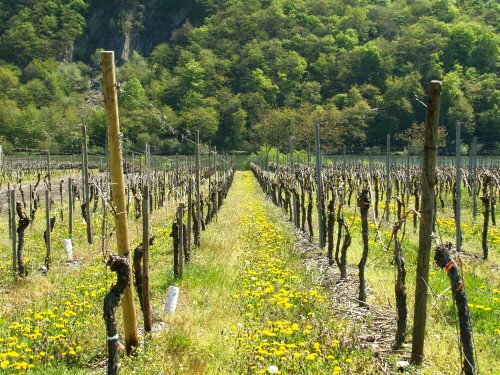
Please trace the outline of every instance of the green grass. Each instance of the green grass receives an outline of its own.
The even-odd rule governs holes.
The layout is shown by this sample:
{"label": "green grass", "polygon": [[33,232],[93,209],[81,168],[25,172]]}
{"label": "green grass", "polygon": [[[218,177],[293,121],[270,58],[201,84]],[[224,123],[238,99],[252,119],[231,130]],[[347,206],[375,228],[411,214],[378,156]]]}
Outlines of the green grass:
{"label": "green grass", "polygon": [[[241,252],[260,242],[258,236],[249,244],[250,235],[241,236],[247,229],[248,202],[259,202],[269,221],[285,240],[277,254],[298,277],[301,282],[293,287],[303,291],[311,290],[323,277],[319,269],[306,269],[303,256],[294,249],[295,233],[290,223],[285,221],[281,210],[271,205],[257,189],[255,180],[251,191],[245,185],[243,175],[240,171],[217,218],[202,235],[200,248],[195,251],[181,281],[174,278],[170,229],[172,209],[154,211],[152,222],[153,233],[159,235],[151,251],[151,291],[154,332],[150,337],[141,336],[141,346],[134,357],[121,356],[122,374],[232,374],[237,369],[246,374],[254,357],[243,354],[238,338],[246,339],[230,327],[239,322],[257,328],[258,321],[246,319],[247,307],[236,295],[241,293],[241,273],[247,265],[241,263]],[[104,267],[100,240],[101,217],[94,214],[95,242],[91,247],[86,242],[85,228],[77,218],[74,227],[74,249],[77,262],[72,265],[66,264],[62,240],[67,237],[67,223],[58,221],[53,236],[53,261],[49,272],[46,276],[38,272],[45,255],[42,233],[44,225],[42,204],[33,228],[27,231],[26,252],[29,274],[25,280],[14,278],[11,271],[11,251],[4,211],[0,216],[0,337],[0,353],[15,350],[26,357],[18,359],[35,364],[32,374],[84,374],[105,373],[105,333],[102,315],[102,299],[114,276]],[[500,283],[498,241],[491,244],[489,261],[465,256],[465,279],[473,322],[477,361],[483,374],[499,374],[500,332]],[[361,327],[335,316],[327,302],[297,306],[298,315],[288,310],[282,318],[276,318],[282,311],[274,306],[262,310],[261,320],[300,320],[301,329],[310,324],[320,346],[338,340],[344,345],[330,354],[338,360],[352,359],[352,364],[341,363],[342,373],[377,373],[372,355],[355,336],[361,332]],[[424,366],[409,371],[420,374],[456,374],[460,369],[455,306],[449,293],[445,292],[450,284],[444,271],[431,268],[428,324]],[[394,266],[390,265],[393,250],[386,251],[377,241],[375,229],[370,229],[371,242],[367,273],[369,289],[368,302],[384,309],[394,311]],[[417,245],[417,236],[409,222],[403,247],[408,269],[409,333],[407,337],[410,341]],[[345,214],[352,231],[353,243],[349,250],[350,278],[357,278],[356,265],[361,255],[361,235],[353,198],[351,207],[345,207]],[[480,254],[481,215],[472,221],[468,200],[464,197],[464,247],[468,251]],[[25,337],[20,328],[10,328],[16,324],[46,327],[47,335],[59,335],[65,328],[64,338],[49,340]],[[180,286],[179,303],[175,315],[167,316],[162,311],[168,285]],[[451,209],[440,210],[440,240],[454,240]],[[142,222],[130,219],[131,247],[135,247],[141,240]],[[335,366],[330,365],[317,367],[312,362],[292,373],[321,373],[325,367],[332,373]],[[44,323],[35,319],[35,315],[50,310],[57,316]],[[382,223],[381,234],[387,244],[390,228],[387,223]],[[37,353],[51,353],[36,359],[30,359],[26,347]],[[307,341],[308,335],[302,334],[295,337],[306,342],[310,351],[314,340]],[[109,239],[108,252],[116,252],[115,237]],[[392,364],[402,358],[398,353],[386,357]],[[322,297],[329,302],[329,290],[320,290]],[[16,345],[9,347],[10,337],[17,337]],[[60,316],[68,310],[77,313],[68,317]],[[108,216],[108,230],[113,229],[112,217]],[[6,374],[21,372],[10,369],[0,369]],[[121,327],[121,308],[117,315]],[[309,311],[315,315],[308,323]],[[41,349],[46,342],[51,350]],[[409,342],[404,349],[408,353],[411,347]],[[137,324],[142,327],[141,313]],[[447,208],[452,206],[447,197]],[[70,348],[77,354],[69,354]]]}

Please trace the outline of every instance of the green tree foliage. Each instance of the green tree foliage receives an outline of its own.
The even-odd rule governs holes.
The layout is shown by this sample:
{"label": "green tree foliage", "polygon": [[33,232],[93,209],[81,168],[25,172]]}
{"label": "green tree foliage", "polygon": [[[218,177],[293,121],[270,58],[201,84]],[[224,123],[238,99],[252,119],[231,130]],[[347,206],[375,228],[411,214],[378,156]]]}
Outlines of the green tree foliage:
{"label": "green tree foliage", "polygon": [[453,136],[456,120],[464,125],[464,137],[486,136],[493,141],[484,147],[493,149],[500,140],[500,79],[498,75],[500,48],[500,6],[495,1],[443,0],[394,1],[380,0],[240,0],[226,1],[204,0],[113,0],[105,4],[104,0],[0,0],[0,142],[11,147],[69,148],[77,146],[80,124],[87,123],[94,147],[103,147],[106,121],[101,106],[99,49],[91,56],[77,56],[92,64],[71,60],[74,42],[93,24],[84,20],[95,20],[96,12],[105,5],[114,9],[106,19],[107,28],[130,33],[139,44],[144,33],[151,33],[149,20],[162,18],[179,10],[188,15],[168,39],[160,40],[148,57],[135,52],[117,67],[117,79],[122,84],[119,98],[120,116],[126,143],[142,147],[148,142],[159,152],[181,152],[190,148],[185,139],[198,129],[202,139],[226,150],[253,150],[262,144],[286,147],[287,136],[294,135],[297,147],[310,148],[313,141],[313,121],[320,121],[326,150],[338,150],[342,144],[361,144],[367,140],[384,138],[387,133],[403,135],[395,140],[403,144],[416,129],[410,127],[424,119],[427,82],[433,79],[443,80],[442,125]]}

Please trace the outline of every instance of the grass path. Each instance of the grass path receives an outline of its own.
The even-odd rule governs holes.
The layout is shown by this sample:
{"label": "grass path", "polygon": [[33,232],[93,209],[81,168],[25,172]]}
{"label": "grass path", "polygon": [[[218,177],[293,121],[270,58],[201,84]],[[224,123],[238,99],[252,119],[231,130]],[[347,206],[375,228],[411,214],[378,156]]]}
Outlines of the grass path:
{"label": "grass path", "polygon": [[256,373],[325,374],[358,373],[368,365],[367,354],[345,338],[341,337],[319,288],[312,285],[297,253],[293,256],[294,234],[289,225],[282,220],[278,209],[265,200],[250,172],[236,174],[234,183],[216,221],[202,236],[200,249],[196,252],[181,281],[167,280],[167,284],[180,286],[179,303],[175,315],[161,318],[155,323],[160,329],[142,346],[138,358],[123,360],[123,373],[180,374],[239,374]]}
{"label": "grass path", "polygon": [[124,359],[123,373],[180,374],[224,373],[221,367],[227,362],[228,352],[221,333],[229,327],[229,323],[235,320],[239,314],[237,303],[232,297],[237,287],[237,258],[241,244],[238,231],[244,213],[242,207],[248,196],[241,194],[243,181],[239,173],[217,217],[202,235],[200,249],[196,250],[189,265],[185,268],[184,277],[180,282],[169,277],[165,280],[159,280],[163,291],[170,285],[176,285],[180,287],[178,306],[175,315],[165,317],[159,313],[165,295],[159,296],[154,307],[156,314],[155,326],[161,329],[142,346],[139,357],[132,360]]}

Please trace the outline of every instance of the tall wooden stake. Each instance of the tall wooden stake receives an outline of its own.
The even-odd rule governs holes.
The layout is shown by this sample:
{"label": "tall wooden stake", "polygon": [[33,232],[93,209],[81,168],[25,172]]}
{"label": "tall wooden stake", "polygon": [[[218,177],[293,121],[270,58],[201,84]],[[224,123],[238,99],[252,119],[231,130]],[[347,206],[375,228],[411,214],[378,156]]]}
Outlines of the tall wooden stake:
{"label": "tall wooden stake", "polygon": [[473,137],[472,150],[472,170],[471,175],[472,173],[471,179],[472,177],[472,190],[473,206],[473,210],[472,214],[474,219],[476,218],[477,212],[477,163],[477,137]]}
{"label": "tall wooden stake", "polygon": [[461,230],[461,123],[457,120],[456,127],[456,192],[455,196],[456,200],[455,212],[456,236],[456,247],[457,251],[461,251],[461,241],[462,237]]}
{"label": "tall wooden stake", "polygon": [[69,238],[72,238],[73,226],[73,188],[72,177],[68,178],[68,206],[69,210],[68,227]]}
{"label": "tall wooden stake", "polygon": [[51,205],[50,196],[50,192],[47,187],[45,191],[46,216],[46,229],[45,233],[46,251],[45,268],[46,266],[47,270],[50,268],[51,258],[51,230],[50,213]]}
{"label": "tall wooden stake", "polygon": [[7,185],[8,186],[7,191],[7,198],[8,214],[8,218],[9,218],[8,222],[9,234],[9,238],[13,239],[12,238],[12,232],[13,234],[12,228],[13,224],[12,219],[13,216],[12,211],[12,206],[11,201],[12,197],[10,183],[9,181]]}
{"label": "tall wooden stake", "polygon": [[47,168],[47,174],[49,190],[51,190],[51,175],[50,158],[50,151],[47,150],[46,158]]}
{"label": "tall wooden stake", "polygon": [[[129,238],[126,208],[124,179],[122,167],[122,159],[118,110],[117,90],[115,78],[114,51],[102,51],[101,55],[103,79],[103,91],[106,113],[109,145],[110,167],[112,197],[116,214],[115,218],[117,245],[119,255],[126,255],[130,264],[129,247]],[[139,345],[133,290],[129,285],[133,285],[133,281],[131,280],[125,289],[122,304],[126,345],[127,354],[132,354],[132,348]],[[132,271],[130,270],[131,277],[132,279]]]}
{"label": "tall wooden stake", "polygon": [[437,130],[439,123],[439,115],[442,86],[442,82],[434,80],[430,82],[428,89],[428,98],[425,125],[425,141],[423,161],[421,188],[422,194],[420,226],[419,231],[419,245],[417,262],[414,317],[413,337],[411,363],[418,365],[422,363],[424,350],[425,328],[426,324],[429,268],[430,252],[432,240],[432,230],[435,217],[434,204],[434,189],[436,181],[436,173],[437,139],[438,135]]}
{"label": "tall wooden stake", "polygon": [[390,142],[391,138],[390,134],[387,134],[387,148],[386,169],[386,221],[389,222],[390,218],[390,207],[392,188],[390,172],[391,171],[391,167]]}
{"label": "tall wooden stake", "polygon": [[147,185],[145,185],[143,191],[143,204],[142,208],[143,220],[143,240],[142,238],[143,254],[142,279],[143,314],[144,312],[144,328],[145,332],[152,332],[152,327],[150,298],[149,271],[149,206],[150,208],[149,199],[149,189]]}
{"label": "tall wooden stake", "polygon": [[16,274],[17,268],[17,245],[16,247],[17,242],[16,221],[16,210],[15,206],[16,204],[15,199],[16,201],[15,192],[15,185],[13,190],[9,191],[10,197],[10,212],[11,216],[9,218],[9,222],[11,222],[12,251],[13,271]]}
{"label": "tall wooden stake", "polygon": [[[200,181],[200,153],[199,134],[199,130],[196,130],[196,177],[195,175],[196,181],[195,180],[196,198],[195,197],[196,204],[196,213],[197,217],[198,227],[199,228],[198,233],[201,231],[201,204]],[[199,239],[198,242],[194,245],[199,246]],[[210,154],[209,155],[209,163],[210,161]],[[210,175],[210,169],[209,172]],[[209,151],[210,152],[210,148]]]}
{"label": "tall wooden stake", "polygon": [[192,215],[193,205],[192,197],[193,193],[193,182],[191,177],[189,177],[188,186],[188,195],[187,193],[188,200],[188,213],[187,234],[187,249],[185,249],[185,254],[190,254],[191,250],[191,246],[192,226],[193,219]]}
{"label": "tall wooden stake", "polygon": [[316,152],[316,171],[317,193],[317,201],[319,232],[319,242],[321,250],[325,245],[324,241],[323,228],[323,212],[321,203],[322,195],[322,174],[321,167],[322,169],[321,156],[320,140],[319,127],[319,123],[317,120],[315,123],[315,130]]}
{"label": "tall wooden stake", "polygon": [[178,278],[182,278],[183,274],[184,264],[184,236],[183,219],[184,207],[184,203],[180,203],[178,207],[178,233],[179,237],[178,256]]}
{"label": "tall wooden stake", "polygon": [[291,170],[292,180],[293,192],[292,190],[293,198],[293,213],[294,225],[299,228],[298,210],[297,193],[296,195],[295,188],[296,183],[295,176],[294,155],[293,137],[290,137],[290,160]]}
{"label": "tall wooden stake", "polygon": [[92,230],[91,225],[90,194],[90,190],[88,168],[88,162],[87,141],[87,137],[86,126],[82,124],[82,141],[83,163],[82,169],[83,167],[84,187],[84,194],[85,208],[87,237],[88,243],[92,245]]}

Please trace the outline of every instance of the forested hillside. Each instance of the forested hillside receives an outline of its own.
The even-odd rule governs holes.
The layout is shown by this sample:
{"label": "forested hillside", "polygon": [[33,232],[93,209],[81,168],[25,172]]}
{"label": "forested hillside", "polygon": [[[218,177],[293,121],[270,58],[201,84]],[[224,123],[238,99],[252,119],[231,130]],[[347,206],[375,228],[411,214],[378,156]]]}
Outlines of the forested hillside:
{"label": "forested hillside", "polygon": [[500,80],[499,76],[500,8],[498,1],[454,0],[226,0],[52,0],[0,0],[0,143],[7,149],[24,147],[56,150],[68,150],[77,147],[82,123],[88,125],[92,147],[102,147],[104,143],[104,112],[101,103],[98,49],[114,49],[119,60],[118,78],[121,83],[120,114],[125,139],[140,147],[149,142],[155,152],[183,152],[182,136],[199,128],[202,139],[224,150],[251,150],[263,143],[275,146],[286,141],[285,135],[294,135],[299,149],[312,145],[312,122],[321,121],[327,150],[334,151],[343,144],[365,147],[383,143],[379,141],[389,132],[403,145],[412,139],[412,124],[423,119],[427,82],[435,78],[443,81],[442,124],[448,131],[447,143],[451,145],[456,121],[462,121],[464,142],[476,135],[484,150],[500,152]]}

